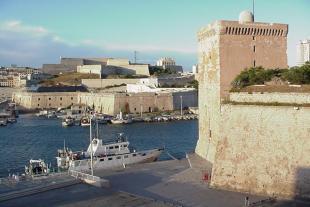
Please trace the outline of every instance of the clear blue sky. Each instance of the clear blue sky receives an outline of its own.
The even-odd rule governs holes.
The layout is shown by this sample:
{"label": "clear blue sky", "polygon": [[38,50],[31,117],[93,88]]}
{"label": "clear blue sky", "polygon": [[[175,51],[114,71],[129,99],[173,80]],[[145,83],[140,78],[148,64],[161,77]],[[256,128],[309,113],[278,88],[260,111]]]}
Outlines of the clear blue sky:
{"label": "clear blue sky", "polygon": [[[31,0],[0,0],[0,65],[8,65],[12,63],[23,65],[41,66],[42,63],[58,63],[59,56],[74,57],[78,56],[119,57],[126,57],[133,60],[133,51],[138,50],[138,58],[139,62],[154,63],[160,56],[170,56],[175,58],[177,62],[189,69],[197,60],[196,50],[197,46],[196,33],[198,29],[218,19],[237,20],[239,13],[243,10],[252,10],[252,0],[124,0],[55,0],[51,1]],[[310,0],[256,0],[255,21],[266,22],[285,23],[289,24],[288,48],[289,64],[295,65],[296,45],[299,40],[310,37]]]}

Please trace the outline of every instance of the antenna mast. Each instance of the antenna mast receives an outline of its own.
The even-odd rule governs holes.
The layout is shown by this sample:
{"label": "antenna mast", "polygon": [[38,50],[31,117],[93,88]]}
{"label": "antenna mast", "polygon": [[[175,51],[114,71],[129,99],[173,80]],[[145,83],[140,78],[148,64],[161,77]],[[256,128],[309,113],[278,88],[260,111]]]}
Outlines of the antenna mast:
{"label": "antenna mast", "polygon": [[134,51],[134,63],[137,63],[137,51]]}
{"label": "antenna mast", "polygon": [[255,22],[255,0],[252,0],[252,7],[253,19]]}

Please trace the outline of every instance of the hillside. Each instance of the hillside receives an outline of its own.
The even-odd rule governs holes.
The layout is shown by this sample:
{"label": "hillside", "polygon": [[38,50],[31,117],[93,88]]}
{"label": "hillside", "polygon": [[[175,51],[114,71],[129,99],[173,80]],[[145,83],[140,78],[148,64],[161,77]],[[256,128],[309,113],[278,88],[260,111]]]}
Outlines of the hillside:
{"label": "hillside", "polygon": [[99,75],[95,74],[85,74],[73,72],[69,72],[61,75],[57,75],[52,78],[41,81],[40,84],[43,86],[47,86],[64,85],[80,85],[82,79],[94,79],[99,78]]}

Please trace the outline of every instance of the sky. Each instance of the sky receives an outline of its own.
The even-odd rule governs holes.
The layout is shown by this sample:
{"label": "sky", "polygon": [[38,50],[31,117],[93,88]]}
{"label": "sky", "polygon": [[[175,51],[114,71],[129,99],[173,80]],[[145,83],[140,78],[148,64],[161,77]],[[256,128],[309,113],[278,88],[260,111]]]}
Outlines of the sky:
{"label": "sky", "polygon": [[[137,51],[137,62],[153,64],[161,57],[171,57],[175,59],[177,64],[183,65],[186,70],[191,70],[191,66],[197,62],[197,31],[201,28],[216,20],[238,20],[239,13],[244,10],[252,10],[252,0],[110,0],[55,0],[51,1],[33,0],[0,0],[0,65],[6,66],[13,65],[41,67],[43,63],[58,63],[60,57],[116,57],[134,60],[134,51]],[[296,46],[300,39],[310,38],[310,0],[255,0],[255,21],[264,22],[284,23],[289,24],[288,45],[288,62],[290,66],[295,65],[296,59]]]}

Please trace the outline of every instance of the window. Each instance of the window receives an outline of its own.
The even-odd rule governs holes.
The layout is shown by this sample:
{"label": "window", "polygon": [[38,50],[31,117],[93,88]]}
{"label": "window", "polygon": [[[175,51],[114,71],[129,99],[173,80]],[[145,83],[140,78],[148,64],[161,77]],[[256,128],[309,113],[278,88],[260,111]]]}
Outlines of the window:
{"label": "window", "polygon": [[117,156],[117,159],[121,159],[121,156]]}
{"label": "window", "polygon": [[142,156],[145,156],[146,154],[147,153],[143,153]]}
{"label": "window", "polygon": [[123,145],[123,147],[127,147],[127,145]]}
{"label": "window", "polygon": [[62,100],[62,97],[60,97],[60,100]]}
{"label": "window", "polygon": [[254,44],[253,48],[253,52],[256,52],[256,46]]}
{"label": "window", "polygon": [[40,101],[40,98],[38,98],[38,101]]}
{"label": "window", "polygon": [[255,36],[251,37],[254,39],[252,40],[255,40]]}
{"label": "window", "polygon": [[256,65],[256,61],[254,59],[253,64],[254,68]]}
{"label": "window", "polygon": [[39,107],[40,105],[41,104],[36,105]]}
{"label": "window", "polygon": [[104,158],[101,158],[100,161],[104,161]]}
{"label": "window", "polygon": [[49,99],[50,100],[51,100],[50,96]]}
{"label": "window", "polygon": [[108,160],[112,160],[114,158],[111,157],[109,158],[108,159]]}
{"label": "window", "polygon": [[134,111],[136,111],[136,108],[134,108]]}
{"label": "window", "polygon": [[62,106],[62,103],[60,103],[60,106]]}
{"label": "window", "polygon": [[49,106],[51,106],[51,103],[49,103]]}
{"label": "window", "polygon": [[125,155],[124,158],[128,158],[128,155]]}
{"label": "window", "polygon": [[137,155],[135,154],[131,155],[134,157]]}
{"label": "window", "polygon": [[114,147],[112,146],[110,146],[109,149],[114,149]]}
{"label": "window", "polygon": [[73,97],[71,97],[71,100],[73,100]]}
{"label": "window", "polygon": [[120,146],[115,146],[115,149],[118,149],[119,147]]}

